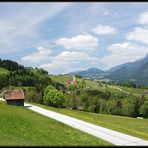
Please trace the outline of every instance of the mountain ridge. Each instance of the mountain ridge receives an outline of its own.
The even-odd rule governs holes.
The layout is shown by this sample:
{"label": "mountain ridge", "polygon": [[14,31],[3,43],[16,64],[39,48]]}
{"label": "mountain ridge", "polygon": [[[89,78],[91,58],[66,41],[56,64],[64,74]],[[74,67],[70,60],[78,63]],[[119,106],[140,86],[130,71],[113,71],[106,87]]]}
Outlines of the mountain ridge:
{"label": "mountain ridge", "polygon": [[127,81],[131,81],[137,84],[144,85],[148,85],[148,55],[147,53],[144,57],[133,62],[129,62],[119,65],[112,67],[109,70],[105,71],[98,68],[90,68],[86,70],[79,71],[78,73],[76,72],[72,72],[65,75],[77,75],[75,74],[82,76],[82,77],[94,80],[95,79],[100,80],[109,79],[111,81],[123,82]]}

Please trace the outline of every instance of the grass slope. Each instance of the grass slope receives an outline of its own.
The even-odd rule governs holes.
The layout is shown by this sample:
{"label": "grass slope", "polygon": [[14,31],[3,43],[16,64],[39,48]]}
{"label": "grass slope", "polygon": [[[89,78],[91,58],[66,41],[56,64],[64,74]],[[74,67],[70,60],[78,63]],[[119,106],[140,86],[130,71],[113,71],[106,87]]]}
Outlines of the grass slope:
{"label": "grass slope", "polygon": [[[107,89],[103,83],[101,87],[99,86],[98,86],[97,82],[96,82],[89,80],[85,80],[86,88],[88,87],[93,89],[97,89],[103,92],[107,91],[106,90],[106,89],[111,92],[116,93],[121,93],[121,90],[125,91],[125,93],[128,92],[126,93],[140,94],[146,90],[142,89],[136,88],[132,88],[121,86],[107,85],[108,86]],[[54,81],[64,84],[66,87],[66,82],[68,79],[71,80],[73,79],[72,76],[50,76],[50,78]],[[82,79],[78,78],[75,79],[79,82],[82,82]]]}
{"label": "grass slope", "polygon": [[9,71],[5,69],[0,67],[0,75],[7,74]]}
{"label": "grass slope", "polygon": [[92,123],[98,125],[114,130],[127,134],[141,138],[148,140],[148,119],[140,119],[128,117],[122,116],[109,115],[105,114],[101,114],[86,112],[74,110],[63,109],[59,109],[52,107],[47,106],[34,103],[32,103],[41,107],[54,111],[67,115]]}
{"label": "grass slope", "polygon": [[6,105],[5,103],[0,101],[0,146],[53,146],[73,146],[73,145],[77,146],[81,145],[82,146],[91,146],[95,145],[98,146],[104,146],[113,145],[111,144],[88,134],[75,129],[70,127],[64,124],[57,121],[41,115],[32,111],[22,107],[18,107],[10,105]]}
{"label": "grass slope", "polygon": [[[52,80],[63,84],[66,86],[67,79],[68,80],[73,80],[73,77],[71,76],[49,76]],[[97,83],[89,80],[85,80],[86,86],[86,87],[97,88]],[[75,79],[79,82],[82,82],[82,79],[78,78]]]}
{"label": "grass slope", "polygon": [[[66,86],[67,79],[68,80],[73,80],[73,77],[71,76],[49,76],[52,80],[60,83]],[[79,78],[78,80],[80,80]]]}
{"label": "grass slope", "polygon": [[147,91],[147,89],[133,88],[122,86],[117,86],[120,88],[125,91],[130,92],[128,93],[141,94],[145,91]]}

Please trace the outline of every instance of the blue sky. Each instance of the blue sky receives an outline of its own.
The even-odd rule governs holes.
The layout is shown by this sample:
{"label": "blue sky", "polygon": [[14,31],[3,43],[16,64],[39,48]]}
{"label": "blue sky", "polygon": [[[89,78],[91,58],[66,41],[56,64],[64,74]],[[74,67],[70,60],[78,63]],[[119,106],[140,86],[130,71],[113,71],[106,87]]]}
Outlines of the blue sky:
{"label": "blue sky", "polygon": [[125,63],[134,61],[144,57],[148,51],[148,3],[124,2],[117,2],[119,3],[111,2],[105,3],[97,2],[66,2],[32,3],[26,3],[28,2],[21,3],[17,2],[13,3],[0,3],[0,58],[5,59],[10,59],[26,66],[30,66],[43,68],[51,74],[61,74],[73,71],[86,69],[94,67],[106,70],[114,66]]}

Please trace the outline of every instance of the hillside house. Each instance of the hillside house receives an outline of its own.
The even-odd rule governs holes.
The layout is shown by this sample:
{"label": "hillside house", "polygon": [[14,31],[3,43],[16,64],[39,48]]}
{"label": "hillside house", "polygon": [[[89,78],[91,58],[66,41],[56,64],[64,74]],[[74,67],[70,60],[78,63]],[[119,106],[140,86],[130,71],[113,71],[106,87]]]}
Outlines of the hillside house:
{"label": "hillside house", "polygon": [[23,90],[7,90],[3,92],[4,99],[6,100],[7,104],[19,106],[24,106],[24,99],[25,99]]}
{"label": "hillside house", "polygon": [[67,85],[73,84],[77,84],[77,81],[75,77],[73,75],[73,80],[67,80]]}

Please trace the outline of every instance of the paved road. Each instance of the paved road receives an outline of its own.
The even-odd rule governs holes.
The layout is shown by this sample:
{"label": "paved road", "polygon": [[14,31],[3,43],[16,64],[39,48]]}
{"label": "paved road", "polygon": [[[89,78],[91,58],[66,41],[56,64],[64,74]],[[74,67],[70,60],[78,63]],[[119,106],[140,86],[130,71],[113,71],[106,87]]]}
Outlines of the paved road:
{"label": "paved road", "polygon": [[5,101],[5,99],[1,98],[0,97],[0,101]]}
{"label": "paved road", "polygon": [[118,132],[92,124],[78,119],[76,119],[72,117],[65,115],[44,109],[35,105],[30,104],[26,103],[25,102],[25,106],[28,106],[28,110],[29,109],[33,111],[37,112],[41,114],[59,121],[77,129],[78,129],[92,135],[109,142],[116,145],[121,146],[148,146],[148,141],[125,134]]}

